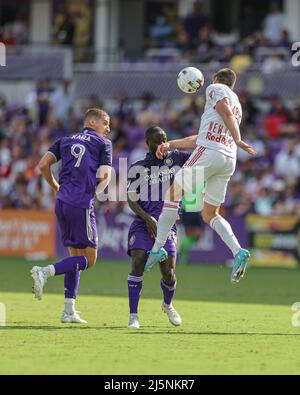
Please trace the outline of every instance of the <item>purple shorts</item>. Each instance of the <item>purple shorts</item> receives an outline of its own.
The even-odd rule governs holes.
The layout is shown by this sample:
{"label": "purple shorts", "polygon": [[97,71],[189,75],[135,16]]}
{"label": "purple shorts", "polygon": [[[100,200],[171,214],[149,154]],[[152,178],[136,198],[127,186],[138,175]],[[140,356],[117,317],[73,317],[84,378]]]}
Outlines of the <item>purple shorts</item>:
{"label": "purple shorts", "polygon": [[96,221],[93,207],[89,209],[75,207],[57,199],[55,206],[55,211],[61,232],[63,245],[66,247],[70,247],[82,249],[88,247],[97,248],[98,240]]}
{"label": "purple shorts", "polygon": [[[129,230],[128,237],[128,255],[131,256],[131,250],[138,249],[144,250],[147,252],[151,251],[155,240],[150,235],[147,230],[146,224],[142,223],[137,224],[136,222],[133,222]],[[176,256],[177,252],[176,245],[177,240],[175,231],[171,231],[170,235],[165,243],[164,247],[167,252],[169,256]]]}

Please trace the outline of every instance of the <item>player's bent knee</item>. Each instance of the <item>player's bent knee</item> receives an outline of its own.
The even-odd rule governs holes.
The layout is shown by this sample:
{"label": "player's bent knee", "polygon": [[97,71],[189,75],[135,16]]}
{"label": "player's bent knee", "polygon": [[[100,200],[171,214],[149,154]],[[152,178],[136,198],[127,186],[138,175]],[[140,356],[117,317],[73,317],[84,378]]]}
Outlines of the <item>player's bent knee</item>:
{"label": "player's bent knee", "polygon": [[131,274],[134,276],[139,276],[143,275],[144,270],[145,262],[144,260],[139,258],[134,258],[132,262],[132,269]]}
{"label": "player's bent knee", "polygon": [[167,284],[171,284],[175,283],[176,278],[175,276],[175,272],[173,268],[167,268],[164,270],[162,270],[162,275],[163,279]]}

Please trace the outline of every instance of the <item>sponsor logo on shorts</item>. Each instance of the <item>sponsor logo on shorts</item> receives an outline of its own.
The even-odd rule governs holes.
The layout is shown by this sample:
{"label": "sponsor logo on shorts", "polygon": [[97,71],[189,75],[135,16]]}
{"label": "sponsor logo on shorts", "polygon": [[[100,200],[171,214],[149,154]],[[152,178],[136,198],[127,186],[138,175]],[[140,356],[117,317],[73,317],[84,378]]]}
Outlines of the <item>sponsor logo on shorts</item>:
{"label": "sponsor logo on shorts", "polygon": [[134,243],[136,239],[136,236],[134,235],[132,235],[129,241],[129,245],[132,246]]}

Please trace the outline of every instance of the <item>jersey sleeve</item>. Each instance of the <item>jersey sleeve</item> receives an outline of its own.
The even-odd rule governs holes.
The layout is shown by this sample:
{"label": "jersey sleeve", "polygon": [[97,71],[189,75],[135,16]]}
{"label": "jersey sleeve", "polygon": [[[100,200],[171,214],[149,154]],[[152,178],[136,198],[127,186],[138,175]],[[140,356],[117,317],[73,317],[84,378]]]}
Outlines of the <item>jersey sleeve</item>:
{"label": "jersey sleeve", "polygon": [[207,101],[211,103],[212,107],[215,107],[218,102],[226,97],[229,98],[229,97],[228,93],[224,87],[220,86],[215,86],[215,84],[211,84],[207,89],[206,93],[206,97]]}
{"label": "jersey sleeve", "polygon": [[61,139],[57,140],[48,150],[48,152],[52,153],[56,158],[57,162],[61,159],[61,155],[60,148]]}
{"label": "jersey sleeve", "polygon": [[103,165],[112,167],[112,144],[110,140],[106,140],[103,149],[101,152],[100,157],[100,161],[99,166],[103,166]]}
{"label": "jersey sleeve", "polygon": [[178,156],[178,162],[179,166],[181,166],[182,167],[187,161],[191,155],[191,152],[180,151],[179,150],[177,154]]}

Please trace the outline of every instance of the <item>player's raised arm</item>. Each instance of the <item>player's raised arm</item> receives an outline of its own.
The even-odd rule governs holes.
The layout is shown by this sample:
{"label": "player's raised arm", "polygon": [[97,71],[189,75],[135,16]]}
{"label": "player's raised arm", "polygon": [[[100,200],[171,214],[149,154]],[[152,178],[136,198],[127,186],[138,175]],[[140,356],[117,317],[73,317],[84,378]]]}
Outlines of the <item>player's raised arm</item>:
{"label": "player's raised arm", "polygon": [[256,155],[256,153],[252,147],[241,140],[241,138],[239,126],[235,116],[234,115],[231,109],[230,104],[227,97],[226,97],[221,100],[217,102],[215,108],[222,118],[224,123],[230,132],[232,137],[237,145],[238,146],[251,155]]}
{"label": "player's raised arm", "polygon": [[190,150],[194,150],[196,147],[196,141],[198,136],[197,135],[193,135],[182,139],[172,140],[168,142],[160,144],[157,149],[156,154],[157,158],[159,159],[163,159],[165,155],[168,151],[176,149],[190,151]]}
{"label": "player's raised arm", "polygon": [[52,152],[48,151],[42,158],[39,163],[38,167],[42,175],[47,182],[50,186],[55,192],[56,194],[59,190],[59,185],[54,176],[51,170],[51,166],[58,161],[56,157]]}

